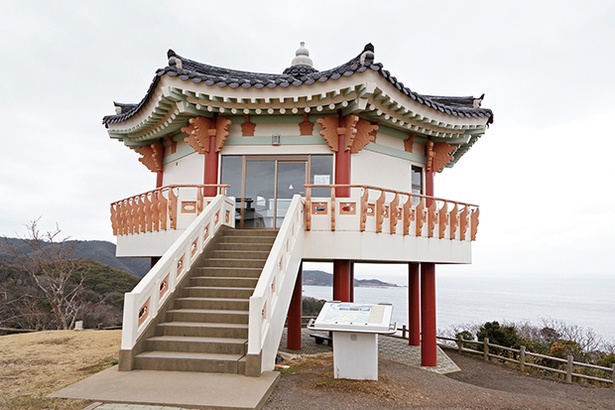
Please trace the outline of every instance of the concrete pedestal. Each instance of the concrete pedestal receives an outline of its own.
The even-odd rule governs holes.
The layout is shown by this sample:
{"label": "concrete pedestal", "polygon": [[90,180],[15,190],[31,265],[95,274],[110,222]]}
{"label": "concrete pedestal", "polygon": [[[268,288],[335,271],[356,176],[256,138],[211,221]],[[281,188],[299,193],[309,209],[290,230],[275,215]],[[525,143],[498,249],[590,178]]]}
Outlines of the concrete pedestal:
{"label": "concrete pedestal", "polygon": [[334,378],[352,379],[359,380],[378,380],[378,335],[370,333],[361,333],[333,332],[333,354]]}

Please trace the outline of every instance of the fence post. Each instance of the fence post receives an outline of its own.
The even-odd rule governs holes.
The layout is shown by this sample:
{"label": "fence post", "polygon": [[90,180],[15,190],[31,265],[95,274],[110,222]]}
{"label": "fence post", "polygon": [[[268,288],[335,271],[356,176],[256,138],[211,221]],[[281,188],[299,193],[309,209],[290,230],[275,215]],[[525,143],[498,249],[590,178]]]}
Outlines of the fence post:
{"label": "fence post", "polygon": [[522,371],[523,372],[525,367],[526,353],[526,347],[524,346],[520,346],[519,361],[520,371]]}
{"label": "fence post", "polygon": [[615,388],[615,364],[613,364],[613,370],[612,374],[613,384],[613,388]]}
{"label": "fence post", "polygon": [[461,335],[458,335],[457,338],[458,353],[461,354],[463,350],[463,346],[462,341],[463,340]]}
{"label": "fence post", "polygon": [[406,325],[403,325],[402,328],[402,339],[406,339]]}
{"label": "fence post", "polygon": [[566,379],[566,383],[572,383],[573,359],[574,360],[572,355],[570,353],[567,358],[567,364]]}
{"label": "fence post", "polygon": [[483,357],[484,361],[489,361],[489,338],[487,338],[485,337],[483,341],[483,348],[484,346]]}

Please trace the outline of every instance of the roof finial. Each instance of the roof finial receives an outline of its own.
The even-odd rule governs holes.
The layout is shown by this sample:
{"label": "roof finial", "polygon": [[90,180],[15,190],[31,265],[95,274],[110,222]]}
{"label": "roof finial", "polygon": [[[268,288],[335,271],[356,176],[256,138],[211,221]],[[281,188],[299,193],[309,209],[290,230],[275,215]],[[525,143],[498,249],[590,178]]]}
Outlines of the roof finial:
{"label": "roof finial", "polygon": [[360,56],[360,61],[361,65],[368,66],[372,65],[373,64],[375,55],[374,54],[374,46],[370,43],[368,43],[364,48],[363,52]]}
{"label": "roof finial", "polygon": [[291,66],[304,66],[313,67],[313,62],[309,56],[309,52],[305,46],[305,42],[300,42],[300,47],[296,51],[296,55],[291,62]]}

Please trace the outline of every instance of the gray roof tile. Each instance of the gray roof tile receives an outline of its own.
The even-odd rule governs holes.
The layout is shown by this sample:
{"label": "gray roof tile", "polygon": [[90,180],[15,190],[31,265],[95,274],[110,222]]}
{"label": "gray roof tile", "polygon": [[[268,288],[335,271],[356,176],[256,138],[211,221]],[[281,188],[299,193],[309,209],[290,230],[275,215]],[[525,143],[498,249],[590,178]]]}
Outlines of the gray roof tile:
{"label": "gray roof tile", "polygon": [[[168,50],[169,64],[165,67],[158,70],[144,98],[137,104],[115,104],[122,109],[120,114],[111,115],[103,117],[103,124],[108,125],[122,122],[134,116],[147,102],[152,95],[158,83],[163,76],[178,77],[183,81],[191,81],[198,84],[202,82],[208,86],[215,84],[222,88],[226,87],[235,88],[241,86],[246,89],[253,87],[260,89],[266,86],[270,88],[309,85],[319,82],[338,79],[343,76],[349,77],[357,73],[361,73],[369,69],[375,71],[400,91],[412,99],[427,106],[456,117],[479,118],[488,118],[487,124],[493,123],[493,114],[491,110],[474,106],[475,97],[454,97],[421,95],[409,89],[379,63],[373,63],[373,45],[367,44],[361,54],[344,64],[328,70],[320,71],[308,66],[295,66],[285,69],[282,74],[273,74],[242,71],[213,66],[195,61],[179,56],[172,50]],[[363,60],[365,65],[361,64],[361,55],[365,55]],[[482,100],[482,95],[478,100]]]}

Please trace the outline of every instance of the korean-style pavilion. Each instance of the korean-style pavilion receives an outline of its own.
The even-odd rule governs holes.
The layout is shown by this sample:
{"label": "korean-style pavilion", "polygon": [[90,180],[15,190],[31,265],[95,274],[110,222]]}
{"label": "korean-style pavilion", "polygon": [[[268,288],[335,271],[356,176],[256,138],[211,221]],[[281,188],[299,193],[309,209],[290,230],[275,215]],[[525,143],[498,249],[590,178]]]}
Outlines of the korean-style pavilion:
{"label": "korean-style pavilion", "polygon": [[353,265],[356,261],[406,264],[409,277],[408,316],[409,344],[420,346],[423,366],[436,366],[436,264],[471,264],[471,245],[477,234],[479,206],[434,196],[434,174],[453,167],[493,122],[493,111],[481,107],[482,97],[453,97],[425,95],[412,91],[375,60],[374,47],[368,43],[360,54],[340,66],[322,71],[315,69],[303,42],[290,66],[277,75],[222,68],[190,60],[168,50],[168,65],[158,70],[143,99],[135,104],[115,103],[116,113],[102,119],[110,135],[140,155],[139,161],[157,176],[154,189],[111,203],[111,218],[119,256],[152,258],[152,268],[132,292],[126,294],[119,370],[143,369],[224,372],[257,376],[273,367],[286,320],[289,349],[301,348],[301,272],[303,260],[333,262],[333,300],[353,301]]}

